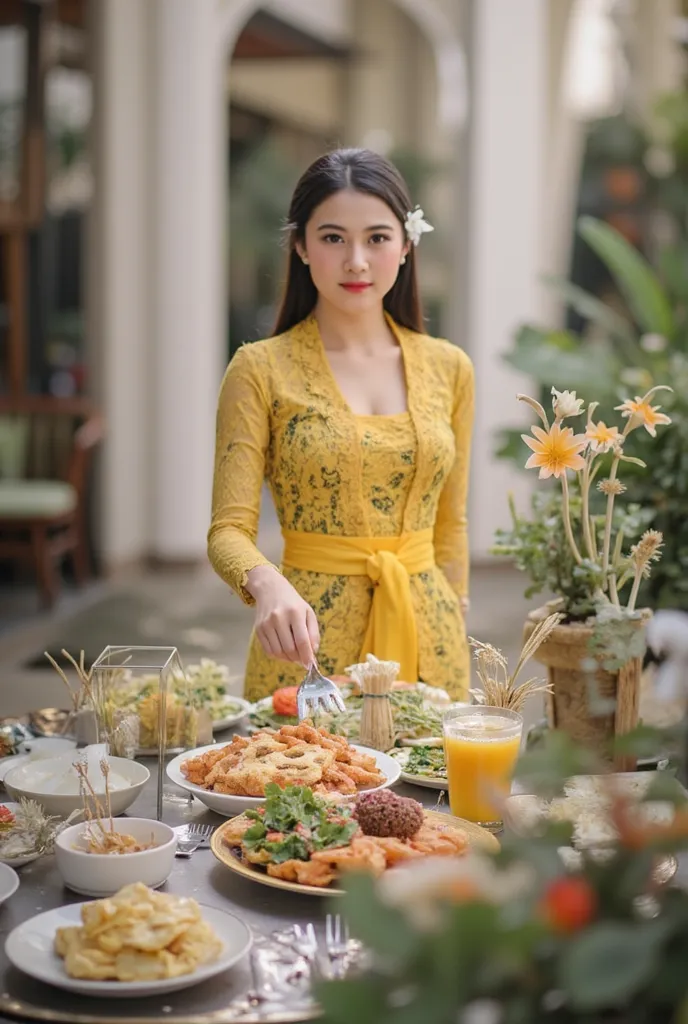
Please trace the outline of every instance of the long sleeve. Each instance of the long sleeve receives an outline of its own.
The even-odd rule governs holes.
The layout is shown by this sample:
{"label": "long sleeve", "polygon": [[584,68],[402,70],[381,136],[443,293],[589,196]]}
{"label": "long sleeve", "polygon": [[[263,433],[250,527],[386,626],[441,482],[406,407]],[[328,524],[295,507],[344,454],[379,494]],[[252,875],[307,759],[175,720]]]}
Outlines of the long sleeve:
{"label": "long sleeve", "polygon": [[216,426],[216,442],[212,502],[212,517],[208,535],[208,557],[215,571],[248,605],[254,602],[245,585],[248,572],[256,566],[269,563],[256,546],[261,494],[270,435],[269,406],[250,345],[237,350],[226,372],[220,390]]}
{"label": "long sleeve", "polygon": [[474,371],[469,357],[461,350],[452,416],[452,425],[455,441],[455,459],[440,496],[435,526],[434,542],[437,563],[459,597],[468,596],[469,562],[467,523],[467,498],[469,475],[471,438],[474,414]]}

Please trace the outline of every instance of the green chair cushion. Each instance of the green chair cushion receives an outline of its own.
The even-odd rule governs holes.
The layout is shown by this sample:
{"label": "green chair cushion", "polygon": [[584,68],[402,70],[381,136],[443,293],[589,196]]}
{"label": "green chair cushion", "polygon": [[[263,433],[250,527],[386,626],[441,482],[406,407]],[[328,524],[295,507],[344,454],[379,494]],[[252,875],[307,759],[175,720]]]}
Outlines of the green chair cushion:
{"label": "green chair cushion", "polygon": [[77,494],[72,485],[61,481],[43,480],[0,480],[0,519],[14,519],[28,517],[49,517],[73,511],[77,503]]}
{"label": "green chair cushion", "polygon": [[25,416],[1,416],[0,421],[0,479],[18,479],[24,475],[27,457],[29,436],[29,418]]}

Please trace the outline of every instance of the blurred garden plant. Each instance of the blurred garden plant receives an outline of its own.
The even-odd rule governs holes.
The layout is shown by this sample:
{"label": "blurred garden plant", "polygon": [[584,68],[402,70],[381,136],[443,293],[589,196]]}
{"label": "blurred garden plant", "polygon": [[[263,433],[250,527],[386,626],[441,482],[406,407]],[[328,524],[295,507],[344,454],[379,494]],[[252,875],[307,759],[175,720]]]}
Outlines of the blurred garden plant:
{"label": "blurred garden plant", "polygon": [[[688,242],[661,253],[658,272],[613,228],[588,216],[579,221],[579,232],[612,273],[625,306],[622,311],[560,278],[546,279],[566,303],[587,319],[589,326],[584,338],[563,330],[549,330],[526,324],[519,330],[507,362],[546,388],[554,380],[564,381],[571,392],[585,393],[595,406],[596,424],[601,425],[599,437],[587,439],[603,447],[613,439],[604,432],[619,404],[627,403],[623,412],[631,413],[633,405],[648,402],[640,427],[624,437],[623,454],[640,462],[625,461],[623,484],[628,502],[622,523],[612,502],[612,527],[630,540],[649,526],[664,536],[663,559],[650,576],[642,575],[635,602],[657,607],[688,607],[688,349]],[[582,565],[566,551],[546,547],[547,556],[527,552],[555,533],[557,524],[567,528],[554,499],[536,494],[528,521],[515,514],[513,529],[498,536],[498,551],[509,547],[541,589],[549,588],[565,595],[571,617],[582,618],[589,613],[589,581],[584,580],[587,554],[584,546]],[[521,462],[520,431],[512,430],[503,439],[500,455]],[[673,429],[656,433],[654,394],[668,384],[674,389],[663,393],[661,417],[669,415]],[[580,493],[570,493],[569,514],[573,529],[584,524]],[[608,495],[590,494],[590,508],[594,514],[609,504]],[[652,457],[643,458],[652,437]],[[609,472],[610,487],[617,487],[617,480]]]}
{"label": "blurred garden plant", "polygon": [[[327,1024],[647,1024],[685,1021],[688,1010],[688,890],[663,885],[656,869],[661,858],[688,850],[688,811],[684,792],[669,773],[658,772],[641,800],[617,789],[611,775],[606,789],[615,839],[603,849],[581,849],[572,864],[559,850],[573,843],[573,824],[546,818],[526,834],[505,833],[496,855],[473,849],[465,858],[405,864],[378,879],[355,875],[346,882],[347,893],[337,907],[345,913],[353,933],[372,953],[365,970],[346,979],[321,983],[317,993]],[[564,733],[551,732],[541,747],[522,756],[516,771],[526,789],[546,801],[562,794],[568,778],[603,770],[593,752],[576,747]],[[626,752],[641,753],[649,738],[645,727],[618,740]],[[652,800],[674,805],[674,812],[657,820],[641,808]],[[652,744],[669,742],[663,730],[653,730]]]}
{"label": "blurred garden plant", "polygon": [[[628,585],[624,608],[627,613],[635,613],[641,581],[649,575],[652,563],[659,560],[664,537],[658,530],[646,530],[638,541],[625,550],[628,519],[615,514],[617,498],[627,490],[618,475],[627,464],[645,468],[645,462],[626,453],[626,441],[633,431],[643,428],[655,439],[658,427],[670,424],[670,418],[652,403],[658,391],[672,391],[667,385],[657,385],[641,396],[626,399],[614,410],[620,414],[621,426],[609,425],[596,415],[599,403],[593,401],[585,412],[585,402],[573,391],[552,391],[553,423],[538,400],[522,394],[517,397],[536,412],[543,426],[532,426],[532,435],[522,434],[522,439],[532,452],[524,467],[539,470],[539,479],[554,478],[561,485],[554,512],[554,529],[545,542],[556,554],[550,563],[546,550],[542,569],[537,560],[543,557],[542,519],[537,515],[531,522],[518,517],[512,502],[513,530],[499,532],[496,551],[515,556],[521,569],[536,568],[533,584],[551,583],[568,620],[603,614],[609,605],[621,612],[621,594]],[[556,578],[547,579],[547,566],[559,564],[562,574],[575,585],[558,591]],[[594,484],[603,502],[600,513],[593,511],[591,496]],[[585,425],[578,434],[564,422],[585,416]],[[568,473],[574,474],[570,485]]]}

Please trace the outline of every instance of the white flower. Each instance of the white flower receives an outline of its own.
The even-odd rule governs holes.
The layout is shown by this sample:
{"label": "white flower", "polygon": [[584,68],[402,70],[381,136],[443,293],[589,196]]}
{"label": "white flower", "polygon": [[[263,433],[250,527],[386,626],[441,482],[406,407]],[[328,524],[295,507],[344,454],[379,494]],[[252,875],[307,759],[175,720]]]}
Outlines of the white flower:
{"label": "white flower", "polygon": [[649,333],[643,335],[640,339],[640,345],[643,350],[649,353],[658,353],[664,351],[667,346],[667,340],[663,335],[655,333]]}
{"label": "white flower", "polygon": [[620,381],[630,387],[635,387],[642,389],[651,386],[651,378],[648,372],[643,369],[632,367],[627,367],[620,372]]}
{"label": "white flower", "polygon": [[688,678],[688,613],[672,610],[659,610],[649,621],[646,628],[647,644],[656,656],[661,656],[663,660],[657,671],[654,690],[657,701],[668,702],[685,697]]}
{"label": "white flower", "polygon": [[673,154],[670,149],[664,146],[656,144],[650,147],[647,151],[644,158],[644,162],[647,169],[652,175],[658,178],[662,178],[670,176],[675,171],[675,159]]}
{"label": "white flower", "polygon": [[422,234],[433,231],[434,227],[424,220],[424,211],[417,205],[415,211],[408,211],[404,224],[407,237],[414,246],[418,245]]}
{"label": "white flower", "polygon": [[576,398],[576,391],[567,391],[560,392],[552,386],[551,393],[553,397],[552,401],[552,405],[555,416],[559,419],[580,415],[584,404],[584,400]]}
{"label": "white flower", "polygon": [[503,1013],[500,1005],[496,1000],[486,999],[480,999],[474,1001],[467,1005],[457,1018],[457,1024],[498,1024],[503,1018]]}
{"label": "white flower", "polygon": [[417,929],[431,931],[440,923],[443,907],[454,899],[477,899],[499,905],[523,896],[535,886],[536,874],[532,866],[524,863],[514,863],[503,869],[498,869],[491,859],[476,852],[459,859],[449,858],[427,858],[383,874],[379,884],[380,895],[385,902],[403,910]]}

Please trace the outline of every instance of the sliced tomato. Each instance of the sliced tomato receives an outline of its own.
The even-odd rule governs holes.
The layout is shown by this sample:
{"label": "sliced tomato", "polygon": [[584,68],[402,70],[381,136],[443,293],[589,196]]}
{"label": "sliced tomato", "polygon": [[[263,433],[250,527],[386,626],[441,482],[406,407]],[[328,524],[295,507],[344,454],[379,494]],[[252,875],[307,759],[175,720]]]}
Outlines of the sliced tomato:
{"label": "sliced tomato", "polygon": [[15,814],[4,805],[0,805],[0,824],[5,823],[10,823],[14,822],[15,818]]}
{"label": "sliced tomato", "polygon": [[297,696],[298,686],[280,688],[274,692],[272,696],[273,708],[276,714],[291,717],[297,716]]}

